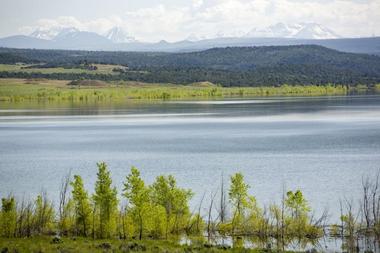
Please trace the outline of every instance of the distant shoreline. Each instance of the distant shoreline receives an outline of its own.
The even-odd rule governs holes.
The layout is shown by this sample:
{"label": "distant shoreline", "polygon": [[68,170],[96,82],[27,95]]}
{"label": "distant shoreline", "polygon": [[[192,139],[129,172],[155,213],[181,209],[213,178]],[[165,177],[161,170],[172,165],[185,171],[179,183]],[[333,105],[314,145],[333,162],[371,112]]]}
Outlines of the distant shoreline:
{"label": "distant shoreline", "polygon": [[124,81],[114,82],[107,82],[90,80],[74,81],[70,82],[65,80],[29,79],[0,79],[0,101],[7,102],[36,101],[64,101],[87,102],[119,102],[137,100],[148,100],[148,101],[205,99],[226,98],[255,97],[286,96],[318,96],[347,95],[354,92],[363,93],[380,91],[380,85],[377,85],[372,88],[365,86],[348,87],[343,85],[333,85],[329,84],[321,86],[313,85],[283,85],[276,87],[261,86],[259,87],[221,87],[208,82],[202,82],[185,85],[165,84],[151,84],[139,82]]}

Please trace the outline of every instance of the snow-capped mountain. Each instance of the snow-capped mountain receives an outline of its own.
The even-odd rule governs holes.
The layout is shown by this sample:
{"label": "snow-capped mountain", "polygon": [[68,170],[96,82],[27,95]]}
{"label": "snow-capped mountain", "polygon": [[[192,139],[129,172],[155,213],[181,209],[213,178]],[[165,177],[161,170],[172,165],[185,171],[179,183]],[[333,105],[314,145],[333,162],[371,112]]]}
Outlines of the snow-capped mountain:
{"label": "snow-capped mountain", "polygon": [[210,37],[210,39],[221,38],[239,38],[244,36],[246,34],[243,31],[239,30],[235,31],[231,31],[227,32],[223,31],[219,31],[216,35]]}
{"label": "snow-capped mountain", "polygon": [[128,34],[127,32],[120,27],[114,27],[108,31],[103,36],[115,43],[125,43],[136,42],[136,39]]}
{"label": "snow-capped mountain", "polygon": [[340,36],[330,29],[323,26],[319,24],[313,23],[304,23],[302,29],[300,29],[294,37],[294,38],[307,39],[333,39],[340,38]]}
{"label": "snow-capped mountain", "polygon": [[59,32],[53,39],[54,40],[58,40],[62,38],[66,38],[68,37],[75,38],[81,31],[74,27],[65,27],[67,28],[62,28]]}
{"label": "snow-capped mountain", "polygon": [[86,31],[81,31],[74,27],[53,27],[49,29],[43,28],[38,28],[28,36],[35,38],[47,40],[58,41],[63,39],[67,40],[68,39],[72,39],[83,36],[84,34],[96,36],[102,37],[102,40],[106,39],[113,43],[121,43],[136,42],[135,38],[131,36],[125,31],[119,27],[114,27],[102,35]]}
{"label": "snow-capped mountain", "polygon": [[254,28],[249,32],[244,37],[259,38],[287,38],[308,39],[335,39],[340,37],[335,33],[331,30],[319,24],[313,23],[299,23],[290,25],[282,23],[277,23],[277,24],[261,29]]}
{"label": "snow-capped mountain", "polygon": [[48,40],[52,40],[56,39],[57,36],[65,36],[65,35],[70,33],[79,32],[79,30],[73,27],[54,27],[49,29],[43,28],[38,28],[28,36],[35,38]]}
{"label": "snow-capped mountain", "polygon": [[40,28],[37,29],[29,35],[31,37],[41,39],[50,40],[54,38],[57,34],[51,30],[44,30]]}
{"label": "snow-capped mountain", "polygon": [[201,37],[200,37],[193,33],[192,33],[185,39],[184,39],[185,41],[196,42],[201,40],[205,38]]}

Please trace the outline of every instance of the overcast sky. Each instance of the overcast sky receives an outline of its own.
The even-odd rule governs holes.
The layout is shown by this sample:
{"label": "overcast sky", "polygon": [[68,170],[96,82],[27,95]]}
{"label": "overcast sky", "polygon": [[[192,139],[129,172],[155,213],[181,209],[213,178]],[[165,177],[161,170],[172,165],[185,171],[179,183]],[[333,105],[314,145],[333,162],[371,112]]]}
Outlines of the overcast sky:
{"label": "overcast sky", "polygon": [[170,41],[176,41],[187,37],[192,34],[199,36],[211,36],[220,32],[230,34],[247,32],[254,28],[260,28],[280,22],[286,23],[313,22],[321,24],[331,29],[341,36],[351,37],[380,35],[380,0],[240,0],[167,0],[163,1],[151,0],[66,0],[62,1],[54,0],[0,0],[0,37],[18,34],[28,34],[38,27],[50,28],[55,27],[75,27],[81,30],[91,31],[102,33],[114,26],[120,26],[127,30],[131,35],[142,41],[158,41],[164,39]]}

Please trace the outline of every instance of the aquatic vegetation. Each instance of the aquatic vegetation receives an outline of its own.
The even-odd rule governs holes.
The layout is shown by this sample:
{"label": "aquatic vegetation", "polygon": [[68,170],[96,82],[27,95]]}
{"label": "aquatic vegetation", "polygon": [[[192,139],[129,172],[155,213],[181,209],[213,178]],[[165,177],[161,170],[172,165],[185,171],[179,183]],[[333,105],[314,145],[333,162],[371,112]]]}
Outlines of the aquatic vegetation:
{"label": "aquatic vegetation", "polygon": [[[39,236],[60,235],[64,238],[54,239],[54,244],[59,244],[73,237],[89,238],[98,240],[107,239],[145,240],[149,238],[160,240],[185,236],[198,239],[190,244],[193,248],[194,244],[212,247],[217,247],[216,239],[225,236],[233,238],[233,248],[244,247],[241,237],[258,238],[266,243],[261,247],[272,247],[270,242],[274,240],[278,249],[284,250],[290,242],[297,241],[306,243],[311,238],[320,238],[323,234],[320,222],[313,222],[307,202],[301,191],[288,192],[281,205],[272,205],[269,212],[265,212],[248,192],[250,186],[244,181],[244,177],[240,172],[230,176],[230,186],[228,192],[228,202],[224,199],[227,195],[223,186],[220,191],[221,201],[218,205],[213,206],[215,195],[214,193],[207,214],[203,213],[201,203],[197,211],[190,211],[189,202],[193,194],[190,190],[177,187],[176,179],[172,176],[158,176],[151,185],[147,185],[141,177],[138,169],[133,166],[125,179],[122,197],[127,201],[120,202],[117,191],[113,184],[109,170],[105,163],[97,163],[98,170],[94,193],[90,196],[84,186],[83,178],[78,175],[64,177],[59,196],[59,207],[57,211],[53,207],[53,202],[48,199],[46,193],[42,193],[34,200],[17,202],[15,198],[11,195],[2,198],[2,208],[0,214],[1,237],[8,238],[19,238]],[[227,210],[231,210],[230,214],[219,215]],[[212,210],[217,207],[218,216]],[[207,243],[203,234],[207,233]]]}
{"label": "aquatic vegetation", "polygon": [[84,82],[75,83],[66,81],[39,79],[26,80],[18,79],[0,79],[0,101],[18,102],[23,101],[64,101],[83,102],[110,101],[115,102],[129,100],[170,100],[203,99],[234,97],[252,97],[275,96],[313,96],[336,95],[346,95],[350,90],[347,86],[339,85],[312,86],[290,85],[284,85],[277,87],[221,87],[207,82],[184,85],[160,84],[151,84],[131,82],[112,82],[108,83],[96,81],[86,81],[86,85],[79,85]]}
{"label": "aquatic vegetation", "polygon": [[[105,163],[97,163],[98,170],[94,193],[91,196],[85,188],[82,176],[69,174],[63,178],[58,201],[51,201],[44,191],[33,200],[18,201],[12,194],[2,198],[0,217],[0,246],[21,250],[37,238],[38,245],[48,252],[54,251],[53,244],[77,249],[87,248],[94,252],[102,246],[120,250],[127,243],[134,243],[134,248],[143,245],[148,249],[178,250],[185,251],[190,248],[194,252],[206,252],[210,249],[215,252],[245,248],[248,244],[251,249],[245,252],[262,252],[259,249],[285,251],[291,246],[299,250],[318,245],[318,241],[326,236],[343,239],[342,249],[354,252],[359,247],[369,250],[376,249],[379,244],[380,176],[363,180],[363,196],[360,206],[356,209],[351,201],[345,200],[340,203],[340,223],[327,225],[327,213],[323,213],[320,218],[316,218],[303,193],[299,190],[283,192],[281,203],[274,203],[269,206],[260,206],[241,173],[231,175],[228,189],[224,188],[225,183],[222,178],[220,191],[211,193],[209,203],[200,203],[196,210],[190,211],[189,202],[193,195],[192,191],[179,187],[174,176],[158,176],[150,185],[145,183],[136,167],[132,167],[124,182],[121,198],[113,184],[109,169]],[[232,244],[226,245],[220,242],[229,237]],[[59,203],[58,209],[54,208],[53,203]]]}

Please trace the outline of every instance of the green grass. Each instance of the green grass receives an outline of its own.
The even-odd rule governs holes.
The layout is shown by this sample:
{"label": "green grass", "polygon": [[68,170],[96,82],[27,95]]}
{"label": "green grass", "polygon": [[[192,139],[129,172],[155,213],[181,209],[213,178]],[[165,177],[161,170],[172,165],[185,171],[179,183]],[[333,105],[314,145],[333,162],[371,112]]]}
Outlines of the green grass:
{"label": "green grass", "polygon": [[65,68],[61,67],[49,68],[22,68],[25,67],[31,66],[33,65],[13,64],[0,64],[0,72],[4,71],[11,72],[15,72],[38,73],[46,74],[59,73],[69,73],[78,74],[82,73],[93,74],[113,74],[117,75],[119,73],[111,71],[113,68],[122,67],[118,65],[96,64],[92,64],[98,67],[98,69],[96,70],[91,70],[76,68]]}
{"label": "green grass", "polygon": [[[257,249],[229,248],[229,249],[213,246],[203,243],[195,243],[193,246],[181,245],[178,242],[165,240],[146,240],[140,241],[111,239],[105,240],[96,240],[81,238],[62,238],[60,243],[53,243],[52,238],[54,237],[44,237],[39,237],[16,239],[10,239],[0,238],[0,252],[19,253],[54,253],[58,252],[65,253],[102,253],[107,252],[118,253],[142,251],[146,252],[163,253],[183,253],[189,252],[216,253],[222,252],[233,253],[240,253],[244,252],[249,253],[263,253],[268,251]],[[9,251],[5,251],[6,248]]]}
{"label": "green grass", "polygon": [[111,82],[101,87],[83,86],[69,86],[67,81],[39,79],[35,80],[13,79],[0,79],[0,101],[7,101],[11,102],[41,100],[50,101],[75,101],[77,102],[106,101],[118,102],[128,100],[178,100],[201,99],[213,99],[229,97],[252,97],[275,96],[312,96],[335,95],[344,95],[348,93],[348,88],[345,86],[303,86],[299,85],[295,86],[284,85],[279,87],[234,87],[228,88],[222,87],[206,82],[187,85],[159,84],[150,84],[135,82]]}

